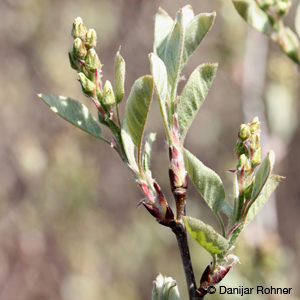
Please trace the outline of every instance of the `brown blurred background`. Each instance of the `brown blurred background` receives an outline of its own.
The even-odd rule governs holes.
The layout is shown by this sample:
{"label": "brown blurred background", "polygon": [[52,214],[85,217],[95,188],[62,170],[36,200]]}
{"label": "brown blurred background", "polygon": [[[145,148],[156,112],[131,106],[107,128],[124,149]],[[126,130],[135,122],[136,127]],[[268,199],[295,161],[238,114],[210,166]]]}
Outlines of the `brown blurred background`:
{"label": "brown blurred background", "polygon": [[[236,250],[242,263],[234,268],[222,284],[234,287],[242,286],[249,287],[258,285],[293,288],[293,295],[242,297],[246,299],[299,299],[299,268],[300,230],[299,225],[300,199],[299,170],[300,133],[298,124],[299,108],[299,74],[294,64],[263,36],[249,28],[237,14],[230,1],[214,0],[181,1],[173,0],[152,1],[142,0],[64,0],[0,0],[0,59],[1,63],[0,157],[0,300],[106,300],[119,299],[128,300],[151,299],[152,281],[159,272],[177,279],[183,300],[187,297],[184,276],[175,240],[169,230],[158,225],[144,209],[135,207],[142,196],[126,168],[107,145],[75,128],[53,114],[35,95],[41,92],[54,93],[73,97],[92,107],[82,94],[74,72],[69,66],[67,50],[72,44],[70,33],[72,21],[77,16],[81,16],[88,27],[94,27],[98,34],[97,50],[103,65],[104,78],[112,80],[114,55],[121,44],[121,52],[127,63],[126,94],[137,77],[149,72],[148,53],[152,51],[154,15],[159,5],[173,16],[181,6],[191,3],[196,13],[217,11],[216,23],[183,71],[187,78],[193,69],[202,62],[219,62],[219,70],[209,95],[187,137],[186,146],[207,165],[216,170],[224,181],[229,199],[231,195],[233,177],[225,171],[235,166],[233,152],[239,123],[250,121],[257,114],[262,121],[264,153],[273,147],[277,155],[276,173],[288,177],[280,185],[274,198],[261,213],[252,226],[243,233]],[[173,205],[168,183],[166,145],[157,103],[153,102],[148,129],[158,133],[154,147],[153,172]],[[192,215],[217,226],[212,214],[190,184],[188,210]],[[198,281],[203,270],[210,261],[209,255],[191,239],[190,244]],[[208,299],[240,299],[239,296],[214,296]],[[286,22],[293,25],[294,5]]]}

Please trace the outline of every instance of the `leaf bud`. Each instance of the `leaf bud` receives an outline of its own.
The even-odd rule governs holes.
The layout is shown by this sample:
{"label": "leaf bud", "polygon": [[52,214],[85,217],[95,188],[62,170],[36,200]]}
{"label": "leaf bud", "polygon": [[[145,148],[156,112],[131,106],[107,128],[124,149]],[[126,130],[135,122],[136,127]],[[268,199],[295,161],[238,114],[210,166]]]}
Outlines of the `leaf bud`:
{"label": "leaf bud", "polygon": [[121,102],[124,96],[124,92],[125,74],[125,62],[123,58],[118,51],[115,58],[115,67],[114,65],[115,73],[115,84],[116,98],[116,102],[119,103]]}
{"label": "leaf bud", "polygon": [[165,277],[161,274],[159,274],[153,282],[152,296],[152,300],[178,300],[181,298],[180,297],[177,285],[175,280],[171,277]]}
{"label": "leaf bud", "polygon": [[103,96],[102,101],[104,105],[113,105],[115,102],[115,97],[111,83],[108,79],[105,83],[103,90]]}
{"label": "leaf bud", "polygon": [[82,89],[84,93],[90,96],[93,96],[95,91],[96,85],[90,80],[81,72],[79,73],[78,74],[78,80],[80,81]]}
{"label": "leaf bud", "polygon": [[74,55],[81,59],[84,59],[87,53],[87,50],[85,46],[84,45],[84,44],[80,38],[76,38],[74,41],[73,45],[73,49]]}
{"label": "leaf bud", "polygon": [[96,69],[100,69],[101,67],[101,63],[98,56],[96,52],[92,47],[91,49],[89,49],[85,58],[86,67],[90,70],[93,71]]}
{"label": "leaf bud", "polygon": [[241,123],[240,128],[238,135],[241,140],[245,140],[251,136],[251,134],[250,127],[246,124],[242,124]]}
{"label": "leaf bud", "polygon": [[85,38],[87,31],[86,26],[85,26],[81,17],[76,17],[73,23],[72,31],[71,33],[74,39],[78,38],[85,39]]}
{"label": "leaf bud", "polygon": [[95,30],[91,28],[92,29],[89,29],[86,33],[86,38],[85,36],[86,43],[86,47],[89,49],[95,47],[97,42],[97,34]]}

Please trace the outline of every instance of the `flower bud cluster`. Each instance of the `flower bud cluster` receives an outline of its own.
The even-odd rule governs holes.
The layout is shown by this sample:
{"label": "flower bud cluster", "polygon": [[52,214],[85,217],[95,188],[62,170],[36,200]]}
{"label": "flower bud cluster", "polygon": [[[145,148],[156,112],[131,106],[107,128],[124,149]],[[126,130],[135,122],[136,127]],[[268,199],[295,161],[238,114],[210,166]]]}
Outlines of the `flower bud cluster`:
{"label": "flower bud cluster", "polygon": [[240,194],[244,193],[247,199],[247,195],[251,189],[251,185],[253,180],[254,170],[261,162],[260,132],[260,122],[256,116],[250,123],[246,124],[241,124],[240,129],[238,133],[238,140],[235,147],[235,153],[237,156],[238,161],[236,169],[238,179],[239,191]]}
{"label": "flower bud cluster", "polygon": [[101,75],[102,69],[102,64],[95,50],[97,42],[97,35],[95,29],[87,29],[81,18],[77,17],[73,22],[72,33],[71,33],[74,39],[73,48],[69,50],[69,58],[71,66],[74,69],[78,72],[78,79],[81,85],[83,93],[89,97],[93,101],[102,117],[113,118],[110,107],[116,103],[114,90],[110,81],[106,80],[104,87],[102,87]]}
{"label": "flower bud cluster", "polygon": [[257,4],[268,16],[271,22],[274,23],[287,14],[292,4],[290,0],[255,0]]}

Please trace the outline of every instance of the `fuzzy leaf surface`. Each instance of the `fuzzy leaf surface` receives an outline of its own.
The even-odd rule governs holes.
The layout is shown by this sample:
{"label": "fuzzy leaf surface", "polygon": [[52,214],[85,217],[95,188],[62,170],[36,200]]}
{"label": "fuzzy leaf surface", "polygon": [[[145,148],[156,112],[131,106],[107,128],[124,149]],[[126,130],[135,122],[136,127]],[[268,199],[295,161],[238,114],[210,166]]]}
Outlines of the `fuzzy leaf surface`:
{"label": "fuzzy leaf surface", "polygon": [[151,66],[151,71],[156,92],[160,107],[161,114],[163,119],[164,125],[167,131],[168,131],[170,126],[171,120],[171,116],[170,105],[168,102],[168,88],[167,71],[164,63],[156,54],[152,53],[149,56],[149,58]]}
{"label": "fuzzy leaf surface", "polygon": [[[195,50],[196,50],[202,40],[212,26],[215,18],[216,13],[203,13],[197,15],[192,19],[188,22],[184,21],[184,43],[182,55],[181,68],[182,69]],[[188,18],[183,18],[184,20]]]}
{"label": "fuzzy leaf surface", "polygon": [[43,100],[50,108],[52,111],[67,121],[86,132],[100,139],[103,139],[102,135],[102,131],[100,125],[95,118],[91,114],[86,106],[78,101],[67,97],[54,95],[50,94],[38,94],[39,98]]}
{"label": "fuzzy leaf surface", "polygon": [[158,11],[155,16],[155,30],[154,37],[154,51],[158,56],[162,57],[165,51],[165,47],[167,42],[168,36],[172,30],[172,28],[174,24],[174,20],[169,16],[167,12],[160,7],[159,7]]}
{"label": "fuzzy leaf surface", "polygon": [[274,190],[275,190],[279,183],[279,182],[284,178],[278,175],[272,174],[267,180],[261,192],[255,201],[250,207],[245,221],[245,225],[248,225],[254,218],[262,208],[270,197]]}
{"label": "fuzzy leaf surface", "polygon": [[264,11],[260,9],[254,0],[233,0],[233,3],[236,9],[242,18],[250,25],[255,29],[261,32],[266,34],[270,34],[271,32],[272,26],[270,22],[269,21],[268,17],[264,12]]}
{"label": "fuzzy leaf surface", "polygon": [[143,158],[142,162],[144,171],[147,172],[149,169],[150,171],[150,166],[152,150],[152,145],[156,138],[156,133],[148,133],[145,138],[145,142],[143,154]]}
{"label": "fuzzy leaf surface", "polygon": [[225,194],[224,187],[222,181],[218,175],[212,170],[206,166],[196,157],[188,151],[189,150],[184,149],[184,157],[185,167],[187,171],[189,176],[196,188],[202,196],[211,209],[216,213],[220,210],[225,199]]}
{"label": "fuzzy leaf surface", "polygon": [[271,151],[266,155],[268,156],[264,159],[259,167],[255,176],[254,183],[251,195],[251,201],[255,201],[259,194],[263,188],[267,180],[270,175],[274,165],[275,161],[275,155],[273,151]]}
{"label": "fuzzy leaf surface", "polygon": [[184,223],[190,235],[204,248],[211,254],[219,254],[227,250],[229,245],[228,241],[222,236],[218,233],[209,225],[195,218],[189,217],[184,217]]}
{"label": "fuzzy leaf surface", "polygon": [[217,68],[218,64],[202,64],[195,69],[188,80],[182,92],[177,106],[179,126],[186,132],[190,126],[205,99],[208,92],[211,86],[216,73]]}
{"label": "fuzzy leaf surface", "polygon": [[129,135],[130,135],[135,146],[140,149],[142,141],[145,126],[152,98],[153,92],[153,83],[152,76],[146,75],[136,80],[131,89],[131,91],[126,104],[125,113],[123,121],[122,128],[128,131]]}

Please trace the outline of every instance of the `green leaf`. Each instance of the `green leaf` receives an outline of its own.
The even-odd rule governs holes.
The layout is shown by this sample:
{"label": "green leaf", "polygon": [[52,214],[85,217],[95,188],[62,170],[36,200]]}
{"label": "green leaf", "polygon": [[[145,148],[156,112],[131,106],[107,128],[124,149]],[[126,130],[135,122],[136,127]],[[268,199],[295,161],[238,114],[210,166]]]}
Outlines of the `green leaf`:
{"label": "green leaf", "polygon": [[221,211],[229,217],[231,217],[233,214],[233,209],[228,202],[224,201],[223,201],[221,206],[220,209]]}
{"label": "green leaf", "polygon": [[159,274],[153,282],[152,296],[152,300],[180,300],[180,297],[178,288],[175,280],[171,277],[166,277],[161,274]]}
{"label": "green leaf", "polygon": [[168,77],[168,88],[171,100],[175,100],[177,84],[180,76],[183,45],[183,31],[180,24],[176,20],[172,30],[172,31],[169,35],[166,43],[164,55],[160,57],[164,62],[166,66]]}
{"label": "green leaf", "polygon": [[199,109],[204,101],[209,90],[216,73],[217,68],[218,64],[202,64],[195,69],[191,75],[184,88],[181,94],[179,101],[177,105],[178,116],[179,126],[184,130],[183,137],[185,134],[195,117]]}
{"label": "green leaf", "polygon": [[153,83],[152,76],[146,75],[136,80],[132,88],[126,104],[125,113],[123,122],[126,123],[127,128],[133,142],[137,148],[139,148],[143,137],[144,129],[150,106],[152,98],[153,92]]}
{"label": "green leaf", "polygon": [[215,13],[203,13],[196,16],[189,22],[185,25],[184,34],[184,40],[183,55],[181,65],[181,69],[182,69],[195,50],[196,50],[202,40],[206,34],[212,26],[216,15]]}
{"label": "green leaf", "polygon": [[149,54],[149,58],[151,65],[151,71],[153,78],[155,88],[160,107],[161,114],[163,119],[164,125],[166,129],[169,140],[170,140],[170,125],[172,121],[171,118],[171,111],[168,95],[168,88],[167,71],[164,63],[155,53]]}
{"label": "green leaf", "polygon": [[225,199],[225,193],[222,181],[218,175],[214,171],[207,167],[191,153],[188,150],[184,149],[184,155],[185,167],[188,173],[188,174],[196,188],[202,196],[212,210],[216,213],[220,210]]}
{"label": "green leaf", "polygon": [[86,132],[100,139],[105,140],[102,136],[102,131],[100,125],[97,121],[92,115],[89,111],[87,107],[81,103],[73,99],[62,96],[53,95],[49,94],[38,94],[39,98],[43,100],[50,108],[52,111],[67,121]]}
{"label": "green leaf", "polygon": [[144,171],[146,172],[150,169],[150,165],[152,150],[152,145],[156,138],[156,133],[150,133],[146,135],[145,140],[145,144],[143,154],[143,158],[142,162]]}
{"label": "green leaf", "polygon": [[259,31],[268,35],[271,33],[272,26],[270,22],[269,21],[268,17],[264,12],[264,11],[260,9],[254,0],[233,0],[233,3],[236,9],[241,16],[241,17],[245,19],[245,21],[255,29]]}
{"label": "green leaf", "polygon": [[254,199],[256,199],[263,188],[267,180],[270,175],[274,165],[275,161],[275,155],[273,151],[271,151],[266,155],[268,156],[264,159],[256,173],[255,177],[252,191],[251,196],[251,202],[256,200]]}
{"label": "green leaf", "polygon": [[[153,83],[152,76],[146,75],[136,80],[132,88],[126,104],[125,113],[122,125],[122,129],[127,132],[130,136],[134,145],[137,147],[137,157],[138,164],[140,171],[142,171],[141,160],[141,149],[144,130],[153,94]],[[126,147],[126,145],[123,146]]]}
{"label": "green leaf", "polygon": [[297,7],[297,9],[295,19],[295,27],[298,35],[300,38],[300,0]]}
{"label": "green leaf", "polygon": [[182,23],[184,29],[187,25],[187,24],[191,22],[194,17],[194,13],[191,5],[186,5],[180,9],[179,12],[177,12],[176,18],[179,23]]}
{"label": "green leaf", "polygon": [[212,254],[219,254],[227,250],[229,245],[228,241],[222,236],[218,233],[210,226],[195,218],[189,217],[184,217],[183,220],[189,234],[205,249]]}
{"label": "green leaf", "polygon": [[283,178],[282,176],[272,174],[268,179],[261,192],[255,201],[250,207],[245,221],[245,225],[248,225],[262,208],[269,198],[278,185],[279,183]]}
{"label": "green leaf", "polygon": [[135,154],[135,147],[131,137],[127,128],[126,124],[123,121],[123,125],[121,131],[121,135],[123,146],[128,162],[128,163],[135,173],[139,174],[139,169],[136,161]]}
{"label": "green leaf", "polygon": [[169,33],[172,31],[173,23],[174,25],[174,20],[169,16],[167,12],[160,7],[159,7],[158,11],[155,16],[155,24],[154,45],[154,51],[158,56],[162,57],[165,51],[165,48]]}

